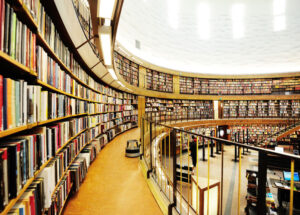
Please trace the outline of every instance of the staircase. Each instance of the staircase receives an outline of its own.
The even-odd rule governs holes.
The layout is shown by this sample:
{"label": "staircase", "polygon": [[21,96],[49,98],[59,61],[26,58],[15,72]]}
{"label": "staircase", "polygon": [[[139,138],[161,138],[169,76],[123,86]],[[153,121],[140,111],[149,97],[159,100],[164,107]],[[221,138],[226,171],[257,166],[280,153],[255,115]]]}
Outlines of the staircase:
{"label": "staircase", "polygon": [[291,128],[290,129],[285,131],[286,132],[280,132],[282,133],[278,134],[276,140],[279,141],[283,138],[293,133],[298,130],[300,130],[300,123],[299,121],[296,125],[295,123],[295,126]]}
{"label": "staircase", "polygon": [[284,129],[280,130],[280,131],[270,135],[266,139],[259,143],[260,144],[267,144],[274,143],[281,140],[283,138],[289,135],[298,130],[300,130],[300,121],[298,121],[293,124],[289,126]]}

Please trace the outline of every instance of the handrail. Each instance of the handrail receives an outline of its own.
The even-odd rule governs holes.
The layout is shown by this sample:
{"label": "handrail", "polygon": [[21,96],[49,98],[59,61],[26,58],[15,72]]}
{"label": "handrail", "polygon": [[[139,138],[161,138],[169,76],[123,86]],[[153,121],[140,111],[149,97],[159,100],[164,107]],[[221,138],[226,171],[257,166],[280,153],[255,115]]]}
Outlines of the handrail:
{"label": "handrail", "polygon": [[158,123],[152,120],[146,119],[148,121],[157,125],[163,126],[169,128],[169,129],[173,129],[180,132],[184,132],[187,133],[191,135],[199,136],[207,139],[216,141],[229,145],[233,145],[250,149],[251,150],[257,151],[264,152],[268,154],[271,154],[286,157],[284,158],[289,158],[293,159],[300,160],[300,156],[298,156],[290,154],[285,153],[277,152],[273,150],[263,148],[244,144],[220,138],[208,136],[196,133],[189,131],[184,130],[179,128],[168,125],[162,124],[163,123]]}
{"label": "handrail", "polygon": [[[147,147],[146,160],[145,160],[148,168],[147,177],[152,177],[161,191],[162,195],[164,195],[170,200],[169,211],[173,208],[179,213],[186,213],[191,214],[200,212],[198,206],[188,200],[189,196],[185,196],[184,192],[181,192],[182,187],[178,187],[179,183],[185,183],[185,180],[176,173],[180,170],[175,169],[174,165],[178,163],[177,159],[178,141],[178,134],[186,134],[183,136],[196,136],[198,141],[205,143],[214,143],[222,147],[221,153],[223,158],[223,145],[231,145],[234,147],[239,148],[239,166],[241,169],[241,149],[243,148],[252,150],[258,152],[258,167],[259,171],[258,192],[257,196],[259,200],[257,206],[257,210],[261,210],[264,215],[265,201],[262,197],[266,195],[266,178],[267,160],[268,156],[274,155],[291,162],[300,161],[300,156],[276,151],[251,145],[223,139],[203,134],[199,134],[191,131],[187,131],[175,125],[169,125],[154,120],[144,115],[141,120],[142,124],[143,140],[143,147]],[[163,147],[167,150],[167,146],[162,144],[169,135],[169,140],[173,141],[171,146],[169,142],[169,150],[171,147],[173,154],[169,151],[169,159],[172,155],[173,164],[170,168],[170,159],[168,167],[164,165],[164,162],[162,154]],[[173,178],[167,174],[167,168],[173,169]],[[221,187],[218,192],[221,190],[221,195],[223,195],[223,180],[221,180]],[[223,196],[221,196],[221,215],[223,211],[222,202]],[[179,141],[181,152],[182,152],[182,141]],[[241,194],[241,190],[239,188],[238,195],[240,199]],[[210,176],[208,176],[208,188],[209,186]],[[208,152],[207,160],[211,159]],[[238,214],[240,214],[240,206],[238,209]],[[207,210],[212,207],[207,205]],[[188,175],[183,177],[190,177],[189,172]],[[191,187],[188,181],[189,190]],[[204,209],[202,204],[201,211]],[[223,177],[223,173],[221,173],[221,178]],[[179,156],[183,156],[180,152]],[[198,184],[198,177],[197,182],[193,182]],[[165,159],[167,159],[166,154],[165,155]],[[209,160],[208,162],[208,169],[209,167]],[[149,152],[150,154],[150,161],[149,158]],[[239,178],[239,184],[241,179]],[[144,132],[146,128],[146,133]],[[224,167],[222,167],[222,172]]]}

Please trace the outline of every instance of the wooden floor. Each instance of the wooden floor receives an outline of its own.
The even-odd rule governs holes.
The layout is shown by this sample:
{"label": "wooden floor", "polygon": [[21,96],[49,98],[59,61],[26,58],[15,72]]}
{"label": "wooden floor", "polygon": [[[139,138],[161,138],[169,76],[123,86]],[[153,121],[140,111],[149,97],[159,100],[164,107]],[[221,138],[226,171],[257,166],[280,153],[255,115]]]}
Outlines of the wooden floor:
{"label": "wooden floor", "polygon": [[114,214],[120,214],[124,215],[129,214],[158,215],[162,213],[147,185],[146,181],[138,165],[140,159],[136,158],[127,158],[124,156],[126,143],[128,139],[139,139],[139,129],[136,128],[122,134],[114,139],[112,142],[105,146],[96,159],[91,165],[86,178],[80,188],[79,192],[70,198],[63,213],[65,215],[92,215],[103,214],[107,215]]}

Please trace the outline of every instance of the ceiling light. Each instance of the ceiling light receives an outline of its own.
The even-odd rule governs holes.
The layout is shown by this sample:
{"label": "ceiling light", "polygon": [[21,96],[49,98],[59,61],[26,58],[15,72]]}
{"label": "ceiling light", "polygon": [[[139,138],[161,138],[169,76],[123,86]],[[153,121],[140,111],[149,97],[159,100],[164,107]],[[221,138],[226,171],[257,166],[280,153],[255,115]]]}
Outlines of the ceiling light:
{"label": "ceiling light", "polygon": [[208,4],[206,3],[200,3],[198,7],[198,30],[201,39],[209,39],[210,37],[210,25],[209,21],[210,17],[210,9]]}
{"label": "ceiling light", "polygon": [[172,28],[177,29],[178,27],[178,20],[179,4],[179,0],[168,0],[168,20],[169,24]]}
{"label": "ceiling light", "polygon": [[109,66],[112,65],[112,53],[111,47],[112,49],[111,42],[111,27],[106,26],[102,26],[100,29],[100,40],[102,52],[102,55],[104,59],[104,64]]}
{"label": "ceiling light", "polygon": [[123,87],[125,87],[120,81],[116,81]]}
{"label": "ceiling light", "polygon": [[285,12],[285,0],[274,0],[273,3],[273,15],[283,15]]}
{"label": "ceiling light", "polygon": [[232,22],[233,38],[237,39],[243,37],[244,35],[244,19],[245,9],[244,4],[236,4],[232,6],[231,14]]}
{"label": "ceiling light", "polygon": [[115,0],[97,0],[101,2],[98,3],[98,17],[112,19],[113,15],[116,2]]}
{"label": "ceiling light", "polygon": [[114,70],[115,69],[109,68],[108,71],[114,80],[118,80],[118,79]]}

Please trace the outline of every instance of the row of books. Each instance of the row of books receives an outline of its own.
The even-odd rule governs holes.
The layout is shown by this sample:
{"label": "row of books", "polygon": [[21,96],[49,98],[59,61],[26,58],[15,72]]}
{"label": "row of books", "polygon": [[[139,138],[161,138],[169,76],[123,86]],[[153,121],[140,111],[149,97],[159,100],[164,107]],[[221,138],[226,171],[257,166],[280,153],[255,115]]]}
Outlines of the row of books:
{"label": "row of books", "polygon": [[[77,192],[86,175],[91,162],[94,160],[101,149],[99,141],[93,141],[85,147],[72,163],[69,166],[62,175],[61,172],[65,166],[65,162],[61,162],[64,157],[58,157],[50,163],[43,170],[33,182],[14,206],[9,212],[9,214],[23,214],[27,215],[38,214],[60,214],[64,206],[67,199],[72,192]],[[60,177],[59,181],[56,180]]]}
{"label": "row of books", "polygon": [[120,112],[118,113],[110,113],[104,114],[94,115],[90,117],[89,118],[89,126],[92,127],[93,127],[101,123],[110,121],[115,120],[121,120],[127,121],[126,119],[131,116],[135,116],[138,114],[132,115],[123,115],[125,114]]}
{"label": "row of books", "polygon": [[36,35],[30,31],[30,29],[24,24],[22,22],[19,16],[15,12],[8,2],[4,0],[0,0],[0,7],[1,15],[0,20],[1,24],[0,33],[0,50],[9,55],[13,59],[30,68],[34,71],[36,71],[36,50],[35,52],[36,46]]}
{"label": "row of books", "polygon": [[38,7],[37,18],[38,30],[40,34],[58,57],[68,68],[72,68],[72,55],[68,48],[63,42],[60,35],[57,30],[51,18],[46,12],[44,6],[40,3],[42,2],[38,1]]}
{"label": "row of books", "polygon": [[115,52],[114,53],[114,59],[116,67],[119,71],[119,74],[122,75],[123,79],[134,86],[139,86],[139,65],[120,55],[119,53]]}
{"label": "row of books", "polygon": [[252,126],[246,125],[240,125],[230,126],[231,136],[230,134],[230,139],[237,142],[244,143],[259,143],[264,140],[266,140],[269,136],[278,132],[282,130],[287,126],[283,124],[278,124],[274,125],[270,124],[263,124],[261,125],[250,125]]}
{"label": "row of books", "polygon": [[[70,75],[66,71],[62,70],[57,62],[50,57],[47,53],[42,47],[38,46],[37,49],[37,69],[38,79],[47,84],[51,85],[57,89],[78,97],[98,102],[102,102],[114,104],[123,104],[123,100],[121,98],[108,96],[106,95],[101,95],[80,84]],[[128,102],[127,98],[125,102]],[[131,104],[131,102],[133,101],[129,100]]]}
{"label": "row of books", "polygon": [[[67,47],[63,44],[55,27],[49,16],[47,16],[44,8],[39,0],[30,1],[30,4],[27,4],[27,0],[23,3],[30,9],[37,10],[33,15],[38,23],[39,28],[39,32],[49,45],[57,56],[69,70],[63,72],[56,62],[48,56],[43,48],[37,45],[36,36],[27,26],[20,21],[18,11],[15,11],[8,1],[2,0],[0,2],[0,10],[2,11],[1,22],[3,26],[0,31],[0,50],[6,53],[35,72],[38,68],[39,78],[41,81],[73,95],[99,102],[105,102],[114,103],[114,99],[106,96],[122,98],[134,98],[130,94],[119,92],[109,87],[97,82],[85,72],[75,60]],[[73,80],[73,82],[69,80],[71,75],[75,75],[78,79],[91,88],[102,93],[88,92],[88,90]],[[74,73],[66,75],[65,73],[70,71]],[[100,94],[107,95],[102,98]],[[69,89],[71,87],[74,89]]]}
{"label": "row of books", "polygon": [[164,92],[173,92],[173,75],[165,73],[155,71],[150,69],[146,69],[146,75],[147,89],[152,90]]}
{"label": "row of books", "polygon": [[71,115],[81,114],[89,112],[90,113],[94,113],[122,111],[124,116],[133,114],[131,113],[137,108],[132,105],[116,105],[100,104],[94,103],[90,104],[86,101],[79,100],[65,95],[48,91],[43,91],[41,86],[35,85],[29,85],[25,80],[14,80],[9,78],[5,78],[0,75],[0,129],[1,131],[25,125]]}
{"label": "row of books", "polygon": [[[28,180],[34,176],[35,172],[39,170],[43,164],[53,157],[58,156],[57,151],[61,149],[66,142],[73,136],[75,132],[78,133],[86,128],[87,128],[87,117],[83,117],[81,118],[75,118],[71,120],[59,123],[49,126],[40,127],[33,130],[28,134],[19,136],[15,136],[6,140],[1,141],[0,148],[2,156],[2,170],[0,181],[5,185],[3,191],[1,188],[1,199],[3,199],[1,207],[3,209],[10,199],[15,198]],[[66,149],[66,146],[62,151],[63,153]],[[11,171],[12,168],[16,171]]]}
{"label": "row of books", "polygon": [[4,78],[0,74],[0,126],[1,130],[5,130],[10,129],[24,125],[35,123],[66,116],[85,113],[87,112],[87,102],[72,98],[62,94],[54,93],[47,91],[42,91],[42,87],[37,85],[29,85],[25,80],[15,80],[8,78]]}
{"label": "row of books", "polygon": [[244,100],[239,101],[223,101],[222,106],[223,104],[223,118],[227,118],[262,117],[284,117],[288,118],[293,117],[300,117],[300,104],[299,100],[248,100],[250,101]]}
{"label": "row of books", "polygon": [[213,105],[212,101],[197,100],[171,100],[147,97],[145,105],[145,112],[147,117],[155,117],[155,119],[159,121],[170,120],[193,119],[213,119]]}
{"label": "row of books", "polygon": [[[46,51],[44,51],[42,47],[38,46],[37,49],[37,71],[38,79],[45,83],[50,85],[60,90],[78,97],[89,99],[90,97],[95,101],[99,101],[101,97],[97,98],[98,94],[81,85],[66,72],[61,69],[58,63],[49,56]],[[96,95],[91,95],[94,94]]]}
{"label": "row of books", "polygon": [[222,95],[238,95],[265,94],[269,94],[288,91],[300,92],[300,77],[282,78],[277,78],[255,79],[204,79],[192,77],[188,77],[180,76],[180,92],[184,94],[199,94]]}
{"label": "row of books", "polygon": [[[112,129],[119,129],[120,131],[124,131],[137,124],[137,116],[130,116],[116,122],[109,121],[93,128],[89,131],[84,132],[71,141],[65,146],[63,144],[68,142],[68,140],[88,127],[88,117],[76,118],[49,126],[39,127],[31,131],[32,134],[28,134],[21,136],[14,136],[14,137],[4,141],[0,144],[1,150],[0,149],[2,161],[1,164],[3,172],[2,172],[0,180],[5,186],[1,193],[0,198],[3,199],[1,207],[3,209],[10,199],[15,198],[28,180],[34,176],[35,172],[39,170],[49,159],[54,158],[41,173],[49,171],[46,168],[57,168],[55,172],[57,173],[53,183],[56,185],[63,175],[69,164],[82,147],[89,139],[93,139],[101,134],[108,132],[110,133],[110,137],[112,137]],[[17,171],[7,171],[13,168]],[[52,202],[48,198],[48,203]]]}
{"label": "row of books", "polygon": [[117,112],[133,110],[136,108],[132,105],[121,105],[104,104],[95,103],[92,103],[88,104],[88,112],[91,114],[98,113],[113,112]]}

